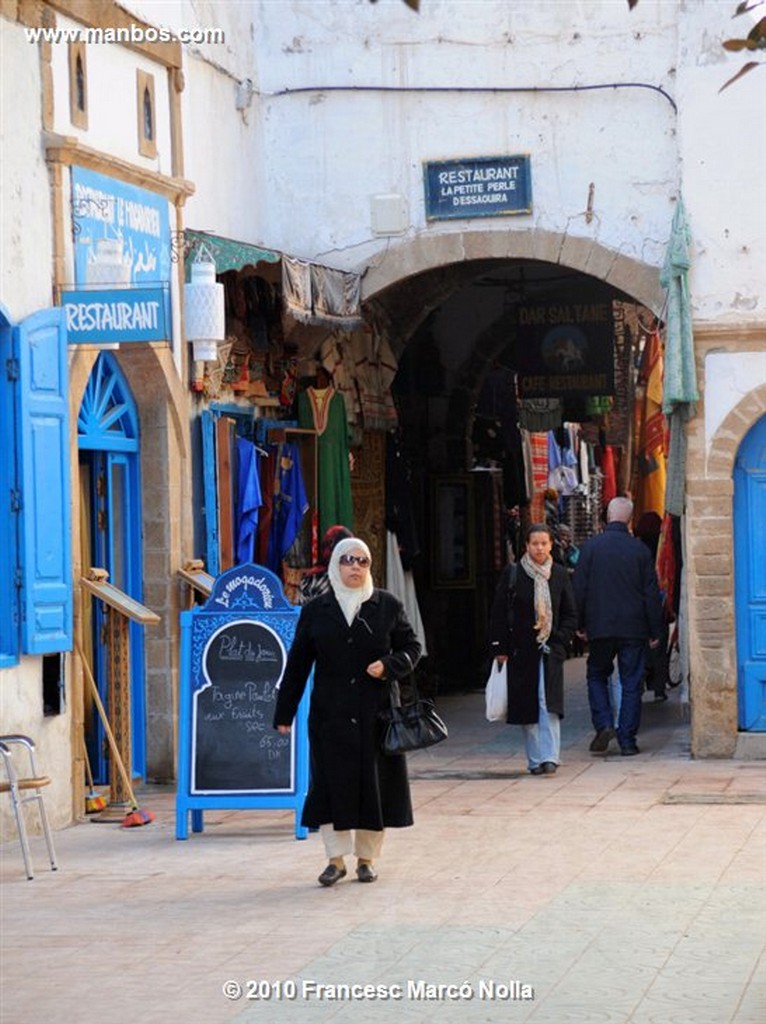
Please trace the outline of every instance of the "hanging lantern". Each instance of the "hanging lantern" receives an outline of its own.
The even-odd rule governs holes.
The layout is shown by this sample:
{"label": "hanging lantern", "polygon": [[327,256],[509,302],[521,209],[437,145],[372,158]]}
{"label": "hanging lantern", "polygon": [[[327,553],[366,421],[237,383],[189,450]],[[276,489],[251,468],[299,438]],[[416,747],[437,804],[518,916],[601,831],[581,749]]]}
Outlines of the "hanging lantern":
{"label": "hanging lantern", "polygon": [[185,285],[185,327],[187,340],[192,341],[194,361],[215,361],[217,357],[217,344],[225,339],[224,289],[222,284],[216,282],[216,267],[211,255],[203,244],[191,265],[191,281]]}

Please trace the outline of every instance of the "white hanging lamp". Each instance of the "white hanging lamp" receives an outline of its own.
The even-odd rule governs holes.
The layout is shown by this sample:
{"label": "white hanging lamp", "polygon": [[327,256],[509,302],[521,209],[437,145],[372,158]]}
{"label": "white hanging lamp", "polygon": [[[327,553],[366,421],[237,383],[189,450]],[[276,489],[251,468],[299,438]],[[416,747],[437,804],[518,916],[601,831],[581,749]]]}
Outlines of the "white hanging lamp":
{"label": "white hanging lamp", "polygon": [[223,285],[216,282],[216,266],[211,254],[203,242],[196,254],[191,266],[191,281],[185,285],[185,328],[187,340],[192,342],[194,361],[215,361],[217,357],[217,343],[225,340],[225,324],[224,291]]}

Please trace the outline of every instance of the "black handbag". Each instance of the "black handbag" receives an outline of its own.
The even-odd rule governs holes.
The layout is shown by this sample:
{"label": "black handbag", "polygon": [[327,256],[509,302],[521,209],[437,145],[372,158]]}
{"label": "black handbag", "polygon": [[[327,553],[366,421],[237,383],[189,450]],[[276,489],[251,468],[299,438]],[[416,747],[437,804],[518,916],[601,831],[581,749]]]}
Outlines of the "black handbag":
{"label": "black handbag", "polygon": [[438,713],[432,700],[420,697],[413,681],[412,687],[415,700],[402,706],[398,684],[394,682],[390,689],[391,707],[379,713],[379,717],[382,723],[381,750],[384,755],[398,755],[412,751],[429,747],[442,741],[448,737],[448,728]]}

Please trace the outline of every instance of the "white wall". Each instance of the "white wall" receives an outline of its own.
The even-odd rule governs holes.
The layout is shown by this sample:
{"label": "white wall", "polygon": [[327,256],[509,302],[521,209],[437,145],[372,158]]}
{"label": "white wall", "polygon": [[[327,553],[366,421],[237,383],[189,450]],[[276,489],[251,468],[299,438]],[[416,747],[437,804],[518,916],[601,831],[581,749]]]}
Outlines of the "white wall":
{"label": "white wall", "polygon": [[766,321],[766,178],[766,68],[756,69],[721,93],[719,88],[754,55],[746,53],[727,55],[720,45],[722,39],[746,35],[752,21],[764,11],[732,20],[733,3],[710,0],[687,1],[680,19],[681,38],[678,83],[680,117],[679,154],[684,184],[684,198],[694,239],[690,281],[695,319],[725,321]]}
{"label": "white wall", "polygon": [[[136,51],[115,43],[87,44],[88,122],[87,132],[71,124],[69,101],[69,47],[63,42],[51,46],[55,101],[54,116],[54,130],[60,134],[77,137],[89,147],[167,175],[172,175],[168,74],[164,67],[149,60]],[[157,158],[142,157],[139,152],[137,98],[137,73],[139,69],[154,77]],[[83,28],[80,24],[59,15],[56,26],[62,30]]]}
{"label": "white wall", "polygon": [[21,27],[0,17],[0,301],[12,320],[16,321],[51,303],[52,242],[49,179],[39,138],[41,124],[40,69],[37,45],[28,44]]}
{"label": "white wall", "polygon": [[[670,101],[651,89],[591,91],[577,93],[457,94],[406,92],[407,86],[517,87],[591,85],[625,81],[661,85],[672,95],[676,49],[675,6],[643,0],[633,13],[617,2],[567,4],[567,18],[558,17],[559,5],[429,0],[416,15],[398,0],[376,4],[337,2],[310,5],[286,0],[278,5],[259,2],[259,44],[264,132],[262,166],[265,234],[275,247],[344,267],[357,266],[387,245],[371,237],[369,200],[372,193],[401,192],[410,204],[410,235],[460,231],[467,221],[425,223],[422,162],[465,156],[530,153],[532,165],[534,211],[531,215],[472,220],[484,230],[504,232],[536,227],[591,238],[630,257],[656,263],[661,258],[677,186],[676,118]],[[378,85],[405,90],[397,93],[321,92],[321,86]],[[594,218],[588,225],[584,216],[590,182],[595,184]],[[318,91],[280,96],[282,90],[309,86]]]}

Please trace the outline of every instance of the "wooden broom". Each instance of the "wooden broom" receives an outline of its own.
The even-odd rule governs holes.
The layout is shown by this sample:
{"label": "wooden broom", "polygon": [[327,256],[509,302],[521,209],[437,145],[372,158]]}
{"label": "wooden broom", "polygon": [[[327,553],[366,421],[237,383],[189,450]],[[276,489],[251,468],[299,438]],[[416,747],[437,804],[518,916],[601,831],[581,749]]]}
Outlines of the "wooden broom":
{"label": "wooden broom", "polygon": [[113,759],[118,768],[124,787],[130,798],[132,809],[121,823],[121,827],[136,827],[151,823],[155,818],[151,811],[140,809],[134,791],[108,720],[105,709],[89,664],[84,655],[79,641],[75,639],[75,648],[83,666],[90,688],[93,699],[97,707],[109,744]]}

